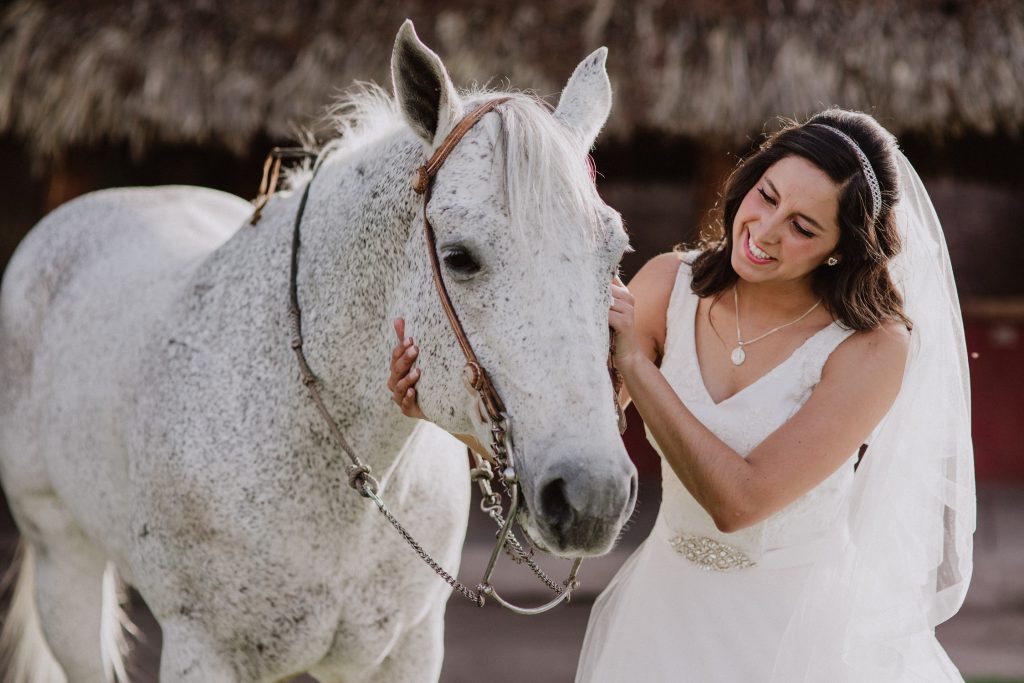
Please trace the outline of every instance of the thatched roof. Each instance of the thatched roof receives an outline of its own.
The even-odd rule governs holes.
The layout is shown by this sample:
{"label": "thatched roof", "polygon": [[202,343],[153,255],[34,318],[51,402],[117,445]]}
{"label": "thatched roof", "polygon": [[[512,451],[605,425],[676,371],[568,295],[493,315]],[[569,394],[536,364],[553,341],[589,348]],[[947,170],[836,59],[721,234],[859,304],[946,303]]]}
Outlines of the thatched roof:
{"label": "thatched roof", "polygon": [[157,143],[213,143],[241,153],[260,134],[286,139],[321,115],[338,90],[357,79],[387,83],[391,43],[402,19],[412,17],[422,38],[443,56],[457,84],[499,78],[546,95],[559,91],[577,61],[599,44],[610,46],[609,67],[617,97],[607,133],[623,138],[641,129],[730,143],[757,133],[773,115],[801,117],[830,104],[871,111],[896,133],[911,131],[948,138],[967,132],[1019,134],[1024,128],[1024,4],[1015,0],[767,0],[665,2],[661,0],[521,0],[514,3],[418,1],[283,2],[279,0],[157,0],[22,1],[9,6],[0,17],[0,133],[23,138],[37,156],[54,156],[73,146],[126,141],[137,153]]}

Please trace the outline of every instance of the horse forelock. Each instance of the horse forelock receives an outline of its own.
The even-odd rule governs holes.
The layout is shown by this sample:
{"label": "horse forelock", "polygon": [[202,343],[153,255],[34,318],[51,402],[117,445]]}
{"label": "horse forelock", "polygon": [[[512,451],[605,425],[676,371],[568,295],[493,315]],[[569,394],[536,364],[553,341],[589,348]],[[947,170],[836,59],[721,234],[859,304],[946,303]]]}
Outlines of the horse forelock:
{"label": "horse forelock", "polygon": [[549,106],[538,98],[525,93],[479,92],[467,98],[472,102],[501,97],[511,98],[495,110],[501,117],[499,153],[504,157],[506,191],[513,233],[529,236],[540,230],[576,231],[559,237],[579,237],[592,239],[601,235],[606,226],[598,219],[602,209],[607,210],[591,179],[586,150],[582,149],[576,136],[552,115]]}

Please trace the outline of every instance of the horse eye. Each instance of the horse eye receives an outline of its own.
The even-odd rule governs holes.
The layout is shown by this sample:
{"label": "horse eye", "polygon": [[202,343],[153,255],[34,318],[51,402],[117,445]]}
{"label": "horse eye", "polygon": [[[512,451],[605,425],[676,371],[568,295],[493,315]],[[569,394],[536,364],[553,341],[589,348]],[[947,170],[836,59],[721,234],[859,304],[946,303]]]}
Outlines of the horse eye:
{"label": "horse eye", "polygon": [[472,255],[466,248],[459,246],[447,248],[443,254],[443,259],[446,266],[454,275],[466,277],[476,274],[480,269],[480,265]]}

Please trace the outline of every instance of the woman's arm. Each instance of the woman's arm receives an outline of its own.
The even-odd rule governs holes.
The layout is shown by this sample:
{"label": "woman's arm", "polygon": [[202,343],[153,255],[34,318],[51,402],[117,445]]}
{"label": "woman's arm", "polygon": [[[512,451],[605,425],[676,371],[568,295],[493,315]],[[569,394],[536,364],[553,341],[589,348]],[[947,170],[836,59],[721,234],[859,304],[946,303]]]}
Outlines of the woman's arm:
{"label": "woman's arm", "polygon": [[717,437],[691,414],[639,344],[631,343],[636,337],[633,321],[635,300],[626,288],[613,288],[615,302],[608,320],[616,332],[616,361],[632,399],[677,476],[724,532],[735,531],[761,521],[813,488],[838,468],[861,444],[893,404],[901,384],[910,335],[896,323],[870,332],[854,334],[835,350],[823,369],[821,381],[799,411],[744,458]]}

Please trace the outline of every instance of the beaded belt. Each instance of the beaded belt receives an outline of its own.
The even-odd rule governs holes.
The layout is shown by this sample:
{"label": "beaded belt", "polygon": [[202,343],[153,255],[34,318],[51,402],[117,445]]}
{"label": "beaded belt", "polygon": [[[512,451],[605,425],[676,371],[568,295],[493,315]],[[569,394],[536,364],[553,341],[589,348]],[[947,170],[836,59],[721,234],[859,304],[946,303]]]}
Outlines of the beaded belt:
{"label": "beaded belt", "polygon": [[709,571],[724,571],[754,567],[757,563],[739,549],[707,537],[685,534],[680,534],[670,539],[669,543],[675,551],[702,569]]}
{"label": "beaded belt", "polygon": [[812,538],[780,547],[767,549],[755,559],[739,548],[709,537],[693,534],[669,532],[663,537],[674,550],[699,568],[709,571],[726,571],[750,568],[756,566],[763,569],[773,569],[805,565],[844,552],[849,540],[849,534],[845,525]]}

